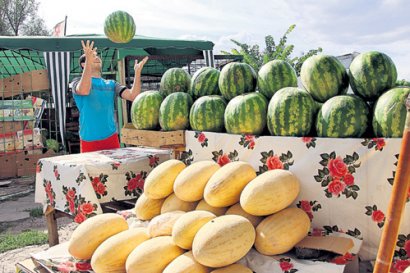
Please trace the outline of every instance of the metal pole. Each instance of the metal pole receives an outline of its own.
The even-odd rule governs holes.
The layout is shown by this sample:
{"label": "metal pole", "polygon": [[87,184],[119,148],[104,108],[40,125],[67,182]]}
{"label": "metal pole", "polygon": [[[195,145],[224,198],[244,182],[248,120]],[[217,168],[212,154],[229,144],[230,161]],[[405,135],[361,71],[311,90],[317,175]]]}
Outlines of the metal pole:
{"label": "metal pole", "polygon": [[392,191],[386,217],[386,221],[384,226],[375,266],[373,273],[389,273],[390,268],[395,249],[402,216],[408,195],[408,191],[410,184],[410,95],[409,95],[406,102],[407,110],[407,114],[398,163]]}

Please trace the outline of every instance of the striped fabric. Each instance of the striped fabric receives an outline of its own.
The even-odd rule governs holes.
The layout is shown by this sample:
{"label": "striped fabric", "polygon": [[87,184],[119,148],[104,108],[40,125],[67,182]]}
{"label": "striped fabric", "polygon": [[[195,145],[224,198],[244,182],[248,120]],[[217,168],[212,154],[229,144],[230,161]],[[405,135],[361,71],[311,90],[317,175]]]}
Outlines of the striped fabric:
{"label": "striped fabric", "polygon": [[61,138],[61,143],[65,148],[65,136],[66,114],[66,97],[68,89],[70,68],[70,52],[44,52],[45,63],[46,63],[54,104],[57,122]]}
{"label": "striped fabric", "polygon": [[206,65],[210,67],[215,67],[215,64],[213,52],[212,50],[204,50],[203,53]]}

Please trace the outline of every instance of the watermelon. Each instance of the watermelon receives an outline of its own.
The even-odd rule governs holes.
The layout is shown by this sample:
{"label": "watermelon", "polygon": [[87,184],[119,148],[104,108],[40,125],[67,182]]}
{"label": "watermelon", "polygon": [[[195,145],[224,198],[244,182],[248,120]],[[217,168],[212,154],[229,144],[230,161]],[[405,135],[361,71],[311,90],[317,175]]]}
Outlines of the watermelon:
{"label": "watermelon", "polygon": [[313,115],[316,105],[310,94],[304,90],[293,87],[287,87],[277,91],[271,99],[269,103],[267,115],[267,124],[271,135],[282,136],[305,136],[309,134],[313,121]]}
{"label": "watermelon", "polygon": [[159,112],[160,106],[163,100],[162,95],[157,91],[146,91],[139,94],[134,100],[131,107],[131,119],[133,124],[136,129],[145,130],[150,130],[158,128],[159,122]]}
{"label": "watermelon", "polygon": [[189,114],[193,101],[190,95],[186,93],[182,92],[175,92],[166,97],[161,104],[160,108],[159,117],[159,122],[162,129],[166,131],[181,130],[185,129],[189,127]]}
{"label": "watermelon", "polygon": [[223,132],[224,128],[224,114],[226,106],[226,102],[221,96],[215,95],[209,96],[204,96],[195,101],[191,108],[189,117],[191,128],[198,131]]}
{"label": "watermelon", "polygon": [[381,94],[395,85],[397,78],[397,72],[396,67],[390,57],[383,53],[375,51],[372,51],[360,54],[351,62],[349,70],[350,84],[355,94],[369,101],[375,101]]}
{"label": "watermelon", "polygon": [[210,67],[203,67],[194,73],[192,77],[189,93],[194,99],[204,96],[211,95],[219,95],[220,93],[218,82],[220,73],[217,69]]}
{"label": "watermelon", "polygon": [[406,100],[410,93],[410,87],[396,87],[386,92],[380,96],[375,105],[373,114],[373,118],[372,122],[374,134],[378,137],[402,137],[406,120],[406,116],[407,112],[406,107]]}
{"label": "watermelon", "polygon": [[161,79],[160,85],[160,89],[159,90],[164,97],[167,96],[172,93],[177,92],[188,92],[190,85],[191,81],[191,77],[188,72],[181,68],[171,68],[166,71],[163,75]]}
{"label": "watermelon", "polygon": [[274,60],[267,63],[262,66],[258,73],[258,77],[257,81],[258,87],[259,92],[263,94],[266,98],[270,99],[275,93],[277,91],[285,87],[297,87],[298,85],[297,76],[296,72],[292,66],[288,63],[284,61],[280,60]]}
{"label": "watermelon", "polygon": [[133,18],[131,15],[124,11],[115,11],[107,16],[104,23],[104,32],[108,39],[115,43],[127,43],[132,40],[135,34],[136,28]]}
{"label": "watermelon", "polygon": [[332,98],[326,101],[322,106],[318,114],[316,121],[316,125],[317,135],[320,137],[332,137],[336,138],[353,137],[361,137],[367,128],[369,111],[368,106],[360,97],[353,95],[340,95]]}
{"label": "watermelon", "polygon": [[302,83],[305,88],[317,102],[324,102],[332,97],[346,93],[349,85],[349,78],[345,68],[341,62],[336,57],[327,55],[316,55],[308,58],[302,65],[300,74]]}
{"label": "watermelon", "polygon": [[237,96],[230,101],[229,102],[226,108],[224,116],[224,120],[225,128],[228,133],[237,134],[245,134],[260,135],[264,130],[266,123],[266,118],[268,102],[264,96],[259,93],[255,92]]}
{"label": "watermelon", "polygon": [[218,82],[219,88],[222,95],[226,100],[230,100],[236,96],[246,93],[255,91],[257,79],[257,75],[253,68],[249,64],[233,62],[224,66],[221,71],[220,76]]}

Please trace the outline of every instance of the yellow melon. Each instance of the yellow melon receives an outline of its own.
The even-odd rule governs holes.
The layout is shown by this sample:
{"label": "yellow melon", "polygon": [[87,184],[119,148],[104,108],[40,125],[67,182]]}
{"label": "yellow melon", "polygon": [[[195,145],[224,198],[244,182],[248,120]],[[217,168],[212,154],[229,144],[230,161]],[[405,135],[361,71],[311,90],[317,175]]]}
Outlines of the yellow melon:
{"label": "yellow melon", "polygon": [[256,177],[256,173],[252,167],[249,163],[243,162],[237,161],[239,162],[232,162],[225,165],[217,171],[214,174],[209,180],[205,187],[204,194],[204,198],[207,203],[212,206],[217,207],[225,207],[233,205],[240,201],[240,195],[243,189],[250,181]]}
{"label": "yellow melon", "polygon": [[174,182],[179,173],[187,166],[179,160],[171,159],[160,164],[151,171],[145,181],[144,188],[144,192],[149,198],[156,199],[162,199],[168,196],[173,193],[173,188]]}
{"label": "yellow melon", "polygon": [[174,260],[167,266],[163,272],[164,273],[208,273],[212,270],[202,265],[196,261],[195,260],[191,251],[185,253],[178,257]]}
{"label": "yellow melon", "polygon": [[210,272],[211,273],[253,273],[253,271],[247,267],[241,264],[234,264],[221,268],[216,269]]}
{"label": "yellow melon", "polygon": [[99,246],[97,248],[92,256],[91,263],[94,273],[120,273],[125,272],[125,266],[126,260],[128,256],[138,245],[147,240],[151,238],[150,237],[146,228],[135,228],[126,230],[114,235],[106,240]]}
{"label": "yellow melon", "polygon": [[299,242],[306,237],[310,229],[311,223],[307,214],[302,210],[298,208],[287,208],[266,218],[256,227],[256,234],[255,247],[260,254],[269,255],[275,255],[282,254],[290,250]]}
{"label": "yellow melon", "polygon": [[128,225],[125,219],[120,215],[113,213],[108,213],[104,214],[100,214],[87,219],[78,226],[73,232],[69,241],[68,248],[69,253],[75,258],[84,260],[91,259],[93,253],[101,243],[110,237],[116,234],[128,229]]}
{"label": "yellow melon", "polygon": [[208,211],[216,215],[217,216],[221,216],[225,214],[228,208],[226,207],[214,207],[209,205],[206,201],[202,199],[197,205],[195,210],[201,210]]}
{"label": "yellow melon", "polygon": [[194,256],[197,261],[203,265],[210,267],[221,267],[229,265],[236,262],[246,255],[254,243],[255,239],[255,230],[252,224],[244,217],[237,215],[224,215],[214,219],[205,224],[197,233],[193,241],[192,250]]}
{"label": "yellow melon", "polygon": [[255,227],[262,221],[263,217],[257,216],[252,215],[244,211],[239,203],[238,203],[228,208],[228,209],[225,214],[228,215],[239,215],[244,217],[248,219],[252,224]]}
{"label": "yellow melon", "polygon": [[175,245],[172,240],[171,236],[162,236],[150,239],[142,243],[133,250],[128,257],[126,261],[126,273],[162,273],[169,263],[170,263],[176,258],[184,253],[184,250]]}
{"label": "yellow melon", "polygon": [[200,161],[192,164],[184,169],[177,177],[175,181],[173,189],[177,197],[182,200],[189,202],[200,201],[203,197],[204,189],[208,181],[213,174],[220,168],[219,164],[212,161]]}
{"label": "yellow melon", "polygon": [[250,214],[260,216],[266,216],[277,212],[291,205],[298,195],[300,191],[300,183],[296,176],[289,171],[285,170],[271,170],[260,175],[249,183],[243,190],[240,197],[240,203],[243,209]]}
{"label": "yellow melon", "polygon": [[192,243],[196,234],[201,227],[216,217],[214,214],[208,211],[204,211],[198,210],[200,211],[194,211],[188,212],[180,217],[175,223],[173,227],[172,233],[172,237],[175,243],[180,247],[184,249],[192,249]]}
{"label": "yellow melon", "polygon": [[136,203],[135,208],[136,217],[141,220],[149,220],[158,215],[161,213],[161,208],[165,200],[166,199],[153,199],[149,198],[144,194],[142,194],[138,199]]}
{"label": "yellow melon", "polygon": [[186,212],[194,210],[197,204],[197,202],[187,202],[180,199],[174,194],[172,194],[166,198],[161,208],[161,214],[172,211],[184,211]]}
{"label": "yellow melon", "polygon": [[157,216],[152,219],[148,225],[148,233],[149,233],[151,237],[166,236],[171,236],[173,227],[175,223],[181,216],[185,214],[185,212],[181,211],[171,211],[173,212],[168,212]]}

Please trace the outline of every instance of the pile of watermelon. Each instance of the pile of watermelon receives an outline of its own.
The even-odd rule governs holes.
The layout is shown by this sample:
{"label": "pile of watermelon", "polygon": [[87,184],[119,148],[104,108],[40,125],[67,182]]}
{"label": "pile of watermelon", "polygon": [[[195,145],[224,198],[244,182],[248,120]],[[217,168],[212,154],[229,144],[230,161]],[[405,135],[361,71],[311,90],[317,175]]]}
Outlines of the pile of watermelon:
{"label": "pile of watermelon", "polygon": [[[155,130],[159,129],[167,131],[190,129],[198,131],[223,132],[235,134],[242,134],[286,136],[312,136],[342,138],[349,137],[402,137],[406,115],[405,101],[410,92],[410,87],[395,87],[397,72],[394,62],[384,53],[373,51],[360,54],[353,61],[347,71],[341,62],[335,56],[319,55],[310,57],[302,65],[300,79],[303,86],[299,86],[296,72],[287,62],[279,60],[269,61],[257,73],[249,64],[235,62],[225,65],[221,71],[210,67],[205,67],[197,71],[192,77],[182,68],[170,68],[162,77],[159,91],[142,92],[134,101],[132,107],[132,122],[137,129]],[[349,85],[352,91],[348,93]]]}

